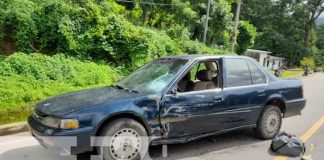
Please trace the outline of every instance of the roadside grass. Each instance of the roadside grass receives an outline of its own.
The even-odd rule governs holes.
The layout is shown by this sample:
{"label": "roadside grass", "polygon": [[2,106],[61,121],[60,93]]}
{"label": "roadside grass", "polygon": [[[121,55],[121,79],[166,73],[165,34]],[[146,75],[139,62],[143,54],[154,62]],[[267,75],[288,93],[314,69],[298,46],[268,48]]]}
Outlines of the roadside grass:
{"label": "roadside grass", "polygon": [[[283,71],[281,79],[282,78],[292,78],[297,77],[302,75],[304,71],[303,70],[298,68],[299,69],[285,70]],[[274,76],[275,72],[276,71],[271,70],[270,73],[272,73]]]}
{"label": "roadside grass", "polygon": [[3,124],[18,122],[22,121],[26,121],[27,117],[32,114],[33,111],[36,103],[39,101],[46,99],[50,97],[69,92],[77,91],[85,89],[106,86],[110,84],[102,84],[92,85],[84,87],[78,87],[71,85],[59,82],[51,82],[53,83],[44,84],[41,86],[34,88],[35,89],[30,88],[29,84],[21,84],[25,87],[31,89],[31,91],[25,91],[22,87],[20,91],[21,95],[14,96],[10,96],[16,100],[13,100],[9,103],[5,103],[5,102],[1,104],[0,113],[0,125]]}
{"label": "roadside grass", "polygon": [[303,74],[303,70],[297,69],[295,70],[285,70],[282,75],[282,78],[291,78],[301,76]]}

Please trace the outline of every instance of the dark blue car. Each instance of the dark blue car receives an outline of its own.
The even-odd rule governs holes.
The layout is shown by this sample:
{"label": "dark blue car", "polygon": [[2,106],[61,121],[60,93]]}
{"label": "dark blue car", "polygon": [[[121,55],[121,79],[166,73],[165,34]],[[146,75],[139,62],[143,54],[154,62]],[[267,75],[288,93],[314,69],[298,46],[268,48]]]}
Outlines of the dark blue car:
{"label": "dark blue car", "polygon": [[[219,56],[197,55],[185,55],[157,59],[145,65],[117,83],[111,86],[86,90],[61,95],[38,103],[35,109],[35,113],[29,117],[28,122],[31,134],[36,137],[43,146],[48,147],[56,146],[56,142],[50,137],[59,136],[75,136],[78,144],[71,149],[73,155],[98,149],[93,143],[98,142],[105,147],[100,151],[105,160],[118,159],[138,159],[142,151],[147,150],[149,145],[155,145],[179,143],[183,143],[204,137],[223,133],[244,128],[253,128],[257,136],[263,139],[269,139],[275,136],[280,129],[283,117],[299,115],[305,106],[306,101],[303,95],[302,81],[292,79],[280,80],[269,73],[253,59],[242,56]],[[100,140],[90,138],[99,136],[108,137]],[[148,137],[149,141],[145,141],[140,137]]]}

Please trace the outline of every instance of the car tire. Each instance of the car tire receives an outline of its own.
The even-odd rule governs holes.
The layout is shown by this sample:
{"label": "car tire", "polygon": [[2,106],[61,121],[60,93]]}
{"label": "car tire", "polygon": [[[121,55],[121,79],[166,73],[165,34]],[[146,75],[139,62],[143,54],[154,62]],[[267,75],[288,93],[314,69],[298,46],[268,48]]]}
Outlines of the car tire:
{"label": "car tire", "polygon": [[143,159],[148,153],[149,139],[147,135],[146,129],[138,122],[132,119],[128,118],[122,118],[115,120],[110,123],[104,127],[100,135],[101,136],[100,141],[100,157],[104,160],[114,160],[118,159],[137,160]]}
{"label": "car tire", "polygon": [[277,135],[280,130],[282,122],[282,113],[280,109],[276,106],[272,105],[267,105],[263,110],[257,122],[256,128],[254,128],[255,133],[258,138],[266,140],[266,139],[270,139]]}

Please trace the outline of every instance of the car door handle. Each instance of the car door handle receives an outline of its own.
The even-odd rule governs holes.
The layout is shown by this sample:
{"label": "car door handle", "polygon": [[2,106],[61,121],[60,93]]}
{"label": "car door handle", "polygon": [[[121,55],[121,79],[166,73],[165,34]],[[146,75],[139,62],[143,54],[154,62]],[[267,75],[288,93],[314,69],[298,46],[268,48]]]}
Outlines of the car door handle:
{"label": "car door handle", "polygon": [[260,93],[258,93],[258,95],[259,97],[266,96],[266,93],[264,92]]}
{"label": "car door handle", "polygon": [[187,111],[186,108],[182,107],[178,107],[180,108],[176,108],[175,112],[178,113],[186,112]]}
{"label": "car door handle", "polygon": [[288,92],[284,91],[279,91],[279,94],[286,94]]}
{"label": "car door handle", "polygon": [[224,98],[219,96],[215,96],[213,101],[217,103],[220,102],[222,102]]}

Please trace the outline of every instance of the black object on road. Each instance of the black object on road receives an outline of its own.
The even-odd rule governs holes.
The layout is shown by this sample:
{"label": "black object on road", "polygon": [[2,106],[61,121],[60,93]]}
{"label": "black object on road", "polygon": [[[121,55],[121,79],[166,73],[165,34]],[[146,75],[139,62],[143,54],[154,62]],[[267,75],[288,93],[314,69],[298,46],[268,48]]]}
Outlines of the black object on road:
{"label": "black object on road", "polygon": [[303,155],[305,152],[305,146],[303,142],[297,137],[295,135],[291,135],[284,132],[281,132],[272,139],[271,148],[272,151],[278,154],[287,156],[296,157]]}

